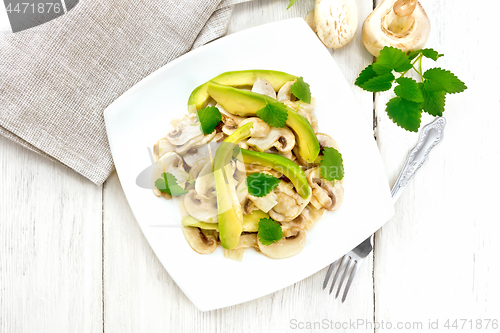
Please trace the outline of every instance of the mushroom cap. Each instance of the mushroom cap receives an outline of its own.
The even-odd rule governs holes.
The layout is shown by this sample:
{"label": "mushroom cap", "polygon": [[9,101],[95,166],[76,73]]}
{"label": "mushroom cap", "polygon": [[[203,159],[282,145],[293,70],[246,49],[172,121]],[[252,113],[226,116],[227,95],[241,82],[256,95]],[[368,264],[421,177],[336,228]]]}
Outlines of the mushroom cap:
{"label": "mushroom cap", "polygon": [[286,153],[291,151],[295,145],[295,134],[286,126],[282,128],[271,128],[269,133],[267,137],[261,138],[257,138],[253,137],[247,140],[248,145],[256,148],[259,152],[264,152],[272,147],[276,147],[278,151],[282,153]]}
{"label": "mushroom cap", "polygon": [[321,178],[320,169],[319,167],[314,167],[316,168],[309,169],[305,172],[308,182],[312,189],[312,197],[311,202],[312,206],[318,209],[323,207],[329,211],[333,211],[339,208],[342,203],[344,195],[344,190],[342,184],[338,181],[333,182]]}
{"label": "mushroom cap", "polygon": [[185,185],[189,178],[189,174],[184,170],[183,161],[181,156],[174,152],[169,152],[165,154],[156,162],[151,176],[152,188],[156,188],[155,183],[157,179],[161,178],[163,173],[170,173],[176,178],[178,185],[185,189]]}
{"label": "mushroom cap", "polygon": [[257,93],[261,94],[266,95],[274,99],[276,99],[276,93],[272,85],[269,81],[265,79],[260,78],[255,81],[251,91]]}
{"label": "mushroom cap", "polygon": [[199,228],[193,227],[182,227],[183,233],[188,243],[192,249],[198,253],[203,254],[207,254],[211,253],[216,249],[217,245],[217,241],[215,235],[207,235],[203,234]]}
{"label": "mushroom cap", "polygon": [[185,208],[189,215],[200,221],[211,223],[215,223],[218,222],[218,214],[216,198],[215,196],[213,197],[207,198],[200,195],[194,190],[190,190],[185,196],[184,200],[184,204]]}
{"label": "mushroom cap", "polygon": [[283,238],[279,241],[270,245],[263,245],[258,239],[258,246],[260,251],[265,255],[271,258],[277,259],[281,259],[290,257],[300,253],[303,249],[305,245],[306,239],[306,235],[305,231],[301,228],[297,227],[294,227],[283,230]]}
{"label": "mushroom cap", "polygon": [[239,124],[238,127],[240,127],[246,124],[247,123],[252,122],[253,124],[252,128],[250,129],[251,137],[258,138],[263,138],[269,135],[271,128],[266,122],[261,119],[257,117],[252,117],[246,119]]}
{"label": "mushroom cap", "polygon": [[276,189],[272,193],[276,193],[277,197],[277,204],[268,212],[271,217],[275,220],[281,222],[286,221],[290,221],[294,219],[299,216],[302,211],[307,205],[310,201],[311,195],[305,199],[300,196],[295,190],[292,183],[288,183],[282,180]]}
{"label": "mushroom cap", "polygon": [[210,160],[207,161],[196,179],[195,186],[195,190],[197,194],[203,197],[208,199],[210,195],[215,189],[215,181],[213,171],[212,164]]}
{"label": "mushroom cap", "polygon": [[192,139],[197,138],[201,140],[203,136],[203,133],[200,126],[193,126],[197,123],[196,114],[192,114],[188,115],[184,114],[180,117],[176,118],[171,121],[172,130],[167,134],[167,138],[172,145],[178,146],[182,146]]}
{"label": "mushroom cap", "polygon": [[276,100],[280,102],[296,100],[293,95],[291,91],[291,86],[297,81],[295,80],[291,81],[288,81],[279,89]]}
{"label": "mushroom cap", "polygon": [[348,44],[354,37],[357,30],[358,22],[358,11],[356,3],[354,0],[316,0],[315,11],[314,9],[316,31],[318,36],[325,45],[326,46],[333,49],[338,49]]}
{"label": "mushroom cap", "polygon": [[362,36],[362,40],[365,47],[373,56],[378,57],[381,49],[385,46],[391,46],[399,48],[404,52],[412,51],[422,49],[425,45],[430,34],[430,21],[425,11],[419,2],[417,4],[411,16],[406,16],[413,21],[410,27],[401,32],[394,32],[389,29],[390,21],[397,15],[392,11],[396,0],[383,0],[367,18],[363,25]]}

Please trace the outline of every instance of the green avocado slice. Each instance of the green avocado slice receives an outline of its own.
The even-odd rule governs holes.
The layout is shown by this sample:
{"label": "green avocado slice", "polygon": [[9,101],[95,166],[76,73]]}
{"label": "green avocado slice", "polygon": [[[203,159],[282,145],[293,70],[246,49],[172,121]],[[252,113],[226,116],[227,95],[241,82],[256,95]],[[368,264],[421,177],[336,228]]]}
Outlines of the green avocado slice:
{"label": "green avocado slice", "polygon": [[311,190],[304,172],[299,166],[289,159],[281,155],[252,151],[244,149],[240,149],[244,164],[255,164],[270,167],[275,170],[282,173],[292,182],[298,194],[304,199],[310,196]]}
{"label": "green avocado slice", "polygon": [[[211,97],[219,103],[227,111],[233,114],[241,116],[256,116],[256,112],[266,106],[267,103],[275,103],[277,101],[268,96],[247,91],[209,81],[207,85],[207,91]],[[320,146],[315,133],[311,125],[307,119],[291,108],[287,107],[288,115],[286,124],[294,131],[299,151],[300,156],[309,163],[313,163],[316,159],[320,151]]]}
{"label": "green avocado slice", "polygon": [[[287,82],[297,79],[298,77],[284,72],[269,70],[245,70],[241,71],[232,71],[223,73],[213,78],[211,81],[230,86],[237,87],[250,87],[259,79],[265,79],[271,83],[275,91],[277,91]],[[189,98],[188,105],[190,112],[195,112],[205,107],[210,97],[207,91],[208,81],[194,89]],[[196,111],[192,106],[193,104],[196,108]]]}

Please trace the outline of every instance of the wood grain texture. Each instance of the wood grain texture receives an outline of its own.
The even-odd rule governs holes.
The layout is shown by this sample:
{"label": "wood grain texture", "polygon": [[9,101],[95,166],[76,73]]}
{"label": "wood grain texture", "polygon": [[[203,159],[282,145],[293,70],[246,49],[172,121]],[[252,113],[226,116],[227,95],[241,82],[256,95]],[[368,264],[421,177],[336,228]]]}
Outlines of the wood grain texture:
{"label": "wood grain texture", "polygon": [[[429,319],[438,319],[442,329],[447,319],[500,319],[500,274],[497,256],[500,251],[500,244],[497,239],[500,234],[500,214],[498,209],[500,178],[498,172],[500,161],[499,149],[500,133],[495,128],[500,120],[500,101],[498,97],[498,84],[494,83],[500,72],[498,62],[490,51],[490,41],[495,38],[496,31],[492,28],[495,10],[484,11],[481,7],[468,6],[466,1],[439,1],[421,0],[422,4],[430,17],[432,30],[428,45],[445,54],[436,64],[429,60],[424,63],[425,68],[439,66],[452,71],[469,87],[464,93],[447,96],[445,117],[447,121],[443,142],[432,151],[429,158],[400,198],[396,206],[396,216],[376,234],[375,269],[376,321],[422,321],[425,329]],[[394,95],[390,92],[376,95],[377,131],[378,143],[392,184],[396,179],[407,153],[416,143],[418,135],[407,133],[391,122],[385,113],[385,102]],[[474,327],[459,331],[481,332],[486,330]],[[431,117],[423,117],[424,124],[432,121]]]}
{"label": "wood grain texture", "polygon": [[[372,258],[367,259],[357,274],[347,301],[343,305],[321,288],[326,269],[296,284],[270,295],[243,304],[209,312],[200,312],[179,289],[159,262],[143,236],[128,206],[115,173],[106,183],[104,189],[104,325],[105,331],[136,332],[182,331],[191,332],[280,332],[293,331],[294,323],[304,322],[320,322],[324,320],[345,321],[358,319],[373,320],[373,302]],[[302,17],[315,6],[312,1],[299,1],[289,11],[285,11],[288,1],[268,1],[260,0],[236,6],[228,30],[229,34],[258,25],[294,17]],[[372,61],[372,56],[362,48],[359,34],[357,40],[344,49],[334,53],[333,56],[349,82],[353,83],[358,72]],[[371,122],[373,113],[373,96],[359,89],[355,91],[366,115],[367,121]],[[367,15],[372,9],[372,2],[358,1],[360,15]],[[293,36],[282,36],[290,39],[292,45],[300,46],[300,42],[293,42]],[[359,332],[370,332],[373,330],[359,330]]]}
{"label": "wood grain texture", "polygon": [[52,162],[1,137],[0,142],[0,309],[0,332],[96,332],[102,330],[101,228],[101,189],[62,165]]}

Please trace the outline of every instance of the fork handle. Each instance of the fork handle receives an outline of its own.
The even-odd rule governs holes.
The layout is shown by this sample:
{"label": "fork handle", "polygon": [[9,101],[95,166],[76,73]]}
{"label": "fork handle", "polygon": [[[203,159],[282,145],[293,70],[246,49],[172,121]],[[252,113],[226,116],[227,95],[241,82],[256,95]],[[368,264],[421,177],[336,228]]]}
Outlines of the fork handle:
{"label": "fork handle", "polygon": [[428,153],[443,139],[443,133],[446,122],[445,118],[439,116],[437,119],[422,128],[419,140],[414,148],[410,152],[400,173],[398,178],[391,191],[392,201],[393,199],[393,205],[397,200],[412,178],[424,163],[426,161]]}

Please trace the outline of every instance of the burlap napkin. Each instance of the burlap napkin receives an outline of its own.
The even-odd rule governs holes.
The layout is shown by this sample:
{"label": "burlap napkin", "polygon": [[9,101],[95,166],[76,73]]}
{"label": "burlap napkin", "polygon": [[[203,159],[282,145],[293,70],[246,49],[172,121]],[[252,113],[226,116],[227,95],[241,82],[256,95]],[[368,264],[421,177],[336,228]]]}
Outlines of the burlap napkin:
{"label": "burlap napkin", "polygon": [[102,111],[119,96],[147,75],[193,48],[204,44],[225,34],[233,5],[247,0],[80,0],[77,6],[66,14],[54,20],[34,28],[16,33],[0,33],[0,134],[38,153],[61,162],[97,184],[103,184],[113,169],[113,163],[106,135]]}

